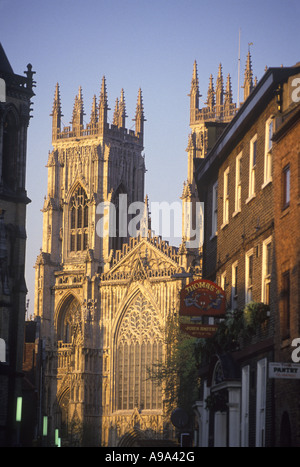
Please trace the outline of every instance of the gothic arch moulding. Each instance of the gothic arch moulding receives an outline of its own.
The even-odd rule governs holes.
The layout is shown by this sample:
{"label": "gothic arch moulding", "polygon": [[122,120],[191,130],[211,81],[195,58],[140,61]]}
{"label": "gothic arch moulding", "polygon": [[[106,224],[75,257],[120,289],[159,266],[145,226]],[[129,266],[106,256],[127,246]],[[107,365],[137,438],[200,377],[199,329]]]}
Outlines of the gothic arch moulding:
{"label": "gothic arch moulding", "polygon": [[69,189],[66,198],[66,203],[69,204],[73,195],[75,194],[76,190],[78,190],[80,187],[86,194],[87,198],[89,198],[88,193],[88,187],[84,180],[81,177],[80,179],[76,178],[76,179],[72,184]]}
{"label": "gothic arch moulding", "polygon": [[149,284],[142,284],[138,282],[132,284],[128,289],[124,297],[121,301],[115,314],[115,317],[112,328],[112,334],[114,338],[115,343],[119,332],[120,325],[128,309],[135,300],[138,295],[143,295],[148,302],[155,311],[160,327],[162,327],[163,323],[161,313],[156,303],[155,298],[151,292],[151,285],[147,286]]}
{"label": "gothic arch moulding", "polygon": [[57,333],[57,339],[66,343],[70,343],[73,335],[75,331],[75,327],[78,317],[81,313],[81,308],[80,301],[71,293],[67,293],[60,302],[55,314],[55,325]]}
{"label": "gothic arch moulding", "polygon": [[114,370],[115,380],[115,410],[157,410],[161,409],[161,392],[159,387],[149,377],[149,369],[155,364],[161,361],[163,357],[163,338],[161,325],[157,311],[144,294],[140,292],[135,294],[131,301],[126,308],[125,313],[121,316],[116,335],[114,352],[115,358],[115,366]]}

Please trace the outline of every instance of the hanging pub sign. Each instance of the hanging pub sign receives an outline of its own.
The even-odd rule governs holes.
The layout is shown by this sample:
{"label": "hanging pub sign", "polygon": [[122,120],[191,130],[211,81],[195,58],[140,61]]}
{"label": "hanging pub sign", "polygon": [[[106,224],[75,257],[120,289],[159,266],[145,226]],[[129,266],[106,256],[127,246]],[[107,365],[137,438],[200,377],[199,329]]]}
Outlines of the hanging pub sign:
{"label": "hanging pub sign", "polygon": [[199,279],[199,280],[194,281],[187,285],[181,290],[180,297],[180,316],[197,316],[195,317],[204,316],[213,317],[225,315],[226,309],[226,302],[225,293],[222,288],[213,282],[208,280]]}

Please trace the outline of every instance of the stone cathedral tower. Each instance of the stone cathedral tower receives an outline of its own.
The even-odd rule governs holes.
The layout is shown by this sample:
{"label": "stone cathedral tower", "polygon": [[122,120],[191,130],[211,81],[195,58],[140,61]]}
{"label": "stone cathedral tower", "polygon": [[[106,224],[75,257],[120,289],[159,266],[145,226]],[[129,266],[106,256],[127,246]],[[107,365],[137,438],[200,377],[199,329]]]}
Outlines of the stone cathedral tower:
{"label": "stone cathedral tower", "polygon": [[[132,202],[144,202],[144,185],[145,163],[143,155],[144,115],[142,93],[139,89],[135,117],[135,131],[125,129],[126,113],[124,90],[116,101],[112,124],[108,123],[108,103],[105,78],[103,78],[99,102],[93,98],[90,122],[83,126],[84,109],[82,88],[75,99],[71,127],[60,128],[62,114],[59,85],[56,86],[52,115],[52,140],[53,148],[48,157],[48,188],[43,207],[43,245],[36,262],[35,316],[40,322],[40,334],[44,347],[42,412],[48,419],[48,431],[53,435],[57,428],[63,443],[88,443],[114,446],[130,442],[139,436],[159,438],[171,436],[164,423],[161,389],[147,378],[147,368],[163,357],[163,328],[168,315],[178,309],[179,294],[182,284],[181,256],[159,237],[154,237],[146,230],[146,234],[129,238],[120,221]],[[106,205],[115,207],[106,211],[98,208]],[[106,228],[105,236],[101,234],[100,224]]]}
{"label": "stone cathedral tower", "polygon": [[[181,197],[183,205],[183,240],[180,251],[185,253],[185,267],[188,269],[199,264],[201,270],[201,242],[193,248],[186,248],[189,240],[194,236],[185,226],[195,229],[195,221],[197,217],[196,205],[198,201],[197,189],[194,177],[195,164],[200,162],[214,145],[225,128],[237,112],[239,105],[233,102],[233,98],[230,73],[227,76],[225,87],[223,77],[222,66],[220,63],[215,87],[212,74],[210,75],[206,101],[204,107],[200,107],[200,95],[197,65],[196,60],[194,64],[191,85],[191,89],[189,94],[190,100],[190,127],[191,131],[189,135],[187,150],[188,155],[187,174],[187,179],[184,183],[183,191]],[[254,87],[253,76],[250,49],[247,56],[243,85],[245,101]],[[190,211],[184,209],[185,204],[191,206]],[[192,218],[193,222],[189,222],[188,217]]]}

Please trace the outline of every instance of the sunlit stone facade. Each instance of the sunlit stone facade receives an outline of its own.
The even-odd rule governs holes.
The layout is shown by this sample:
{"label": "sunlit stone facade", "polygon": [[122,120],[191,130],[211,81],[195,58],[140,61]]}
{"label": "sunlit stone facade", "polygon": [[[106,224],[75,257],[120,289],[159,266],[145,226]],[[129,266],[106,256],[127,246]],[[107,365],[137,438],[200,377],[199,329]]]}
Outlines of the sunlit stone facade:
{"label": "sunlit stone facade", "polygon": [[[40,335],[44,345],[42,412],[48,416],[50,433],[58,428],[63,443],[117,446],[131,430],[138,430],[146,437],[171,439],[174,430],[164,419],[163,394],[161,388],[148,378],[147,370],[155,362],[161,361],[164,355],[163,332],[167,316],[178,311],[179,292],[186,277],[184,266],[189,267],[187,250],[183,245],[179,252],[147,229],[148,214],[143,220],[146,227],[138,237],[122,237],[120,220],[124,210],[119,195],[127,195],[125,209],[134,201],[144,202],[144,185],[145,163],[143,153],[144,114],[141,90],[138,94],[134,131],[125,129],[126,112],[124,90],[116,104],[112,125],[107,122],[108,105],[105,78],[103,78],[99,102],[93,99],[90,123],[83,127],[83,101],[81,87],[75,101],[71,126],[61,128],[61,107],[59,85],[56,86],[52,117],[52,140],[53,148],[48,157],[48,188],[43,207],[43,244],[36,265],[35,316],[40,322]],[[116,208],[116,220],[111,212],[98,210],[110,201]],[[101,225],[107,230],[105,235],[101,234]]]}

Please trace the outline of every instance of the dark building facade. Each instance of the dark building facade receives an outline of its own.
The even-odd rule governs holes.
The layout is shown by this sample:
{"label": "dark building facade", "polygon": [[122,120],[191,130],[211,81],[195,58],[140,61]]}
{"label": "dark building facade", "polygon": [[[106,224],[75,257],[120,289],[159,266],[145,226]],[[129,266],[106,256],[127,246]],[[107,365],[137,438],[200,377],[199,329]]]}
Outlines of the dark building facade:
{"label": "dark building facade", "polygon": [[10,446],[18,442],[18,423],[16,419],[17,399],[20,409],[22,393],[22,369],[26,296],[27,290],[24,276],[26,235],[25,225],[26,217],[26,206],[30,201],[27,196],[25,185],[27,141],[27,131],[30,119],[31,105],[34,84],[32,66],[28,65],[24,76],[15,74],[0,43],[0,46],[0,167],[0,328],[1,350],[0,373],[0,446]]}
{"label": "dark building facade", "polygon": [[[203,362],[200,372],[202,383],[202,396],[195,406],[198,426],[197,446],[272,446],[280,443],[276,432],[277,400],[276,392],[281,384],[269,377],[268,364],[281,357],[278,352],[282,343],[279,337],[274,340],[274,334],[278,336],[279,322],[278,267],[284,263],[275,231],[279,224],[276,203],[280,196],[275,180],[277,159],[281,158],[282,148],[277,146],[275,160],[273,136],[281,122],[285,103],[292,100],[287,95],[292,91],[288,81],[300,75],[300,67],[287,68],[269,68],[256,86],[251,88],[242,105],[213,147],[202,161],[195,159],[195,177],[200,201],[204,202],[204,220],[203,277],[217,282],[226,293],[228,314],[225,321],[224,342],[211,341],[210,345],[211,353]],[[297,130],[294,126],[292,139],[297,140]],[[297,213],[293,211],[292,216],[297,225]],[[298,402],[294,398],[292,405],[297,408]],[[289,255],[294,258],[292,250]]]}

